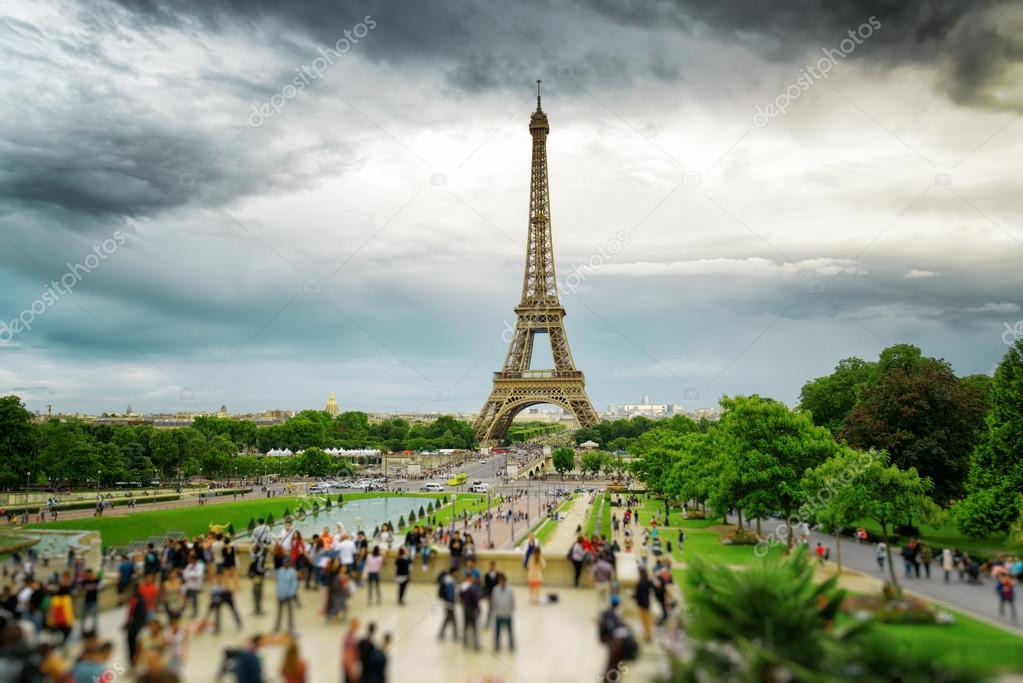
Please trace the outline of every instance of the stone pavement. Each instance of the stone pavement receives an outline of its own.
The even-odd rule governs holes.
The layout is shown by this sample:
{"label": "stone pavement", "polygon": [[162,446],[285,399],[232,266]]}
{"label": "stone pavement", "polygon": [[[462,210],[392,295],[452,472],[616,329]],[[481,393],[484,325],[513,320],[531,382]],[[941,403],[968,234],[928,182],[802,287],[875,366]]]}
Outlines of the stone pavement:
{"label": "stone pavement", "polygon": [[[516,604],[514,623],[517,650],[493,650],[493,630],[480,630],[482,649],[477,653],[449,640],[439,643],[437,636],[443,616],[432,584],[410,584],[404,607],[397,607],[394,583],[383,586],[384,604],[370,607],[366,606],[366,592],[360,591],[351,599],[351,614],[365,623],[376,622],[378,636],[390,631],[394,641],[388,659],[388,681],[427,683],[562,683],[568,681],[599,682],[607,652],[597,639],[595,592],[591,589],[557,589],[558,603],[529,606],[526,589],[515,586]],[[194,682],[215,681],[225,647],[242,647],[248,634],[272,631],[274,618],[273,581],[266,582],[264,604],[270,606],[269,615],[254,618],[246,582],[236,596],[244,623],[243,631],[237,631],[230,616],[224,611],[222,634],[203,633],[191,636],[183,681]],[[339,624],[325,625],[317,613],[319,593],[300,591],[303,608],[296,610],[296,627],[302,654],[309,664],[309,682],[338,682],[340,674],[340,645],[346,626]],[[666,657],[651,647],[644,647],[640,659],[627,663],[622,681],[649,681],[665,673]],[[101,637],[112,639],[116,649],[110,667],[125,665],[124,608],[105,612],[101,619]],[[267,681],[277,681],[282,648],[271,645],[264,652],[264,674]],[[631,625],[639,632],[638,622]]]}

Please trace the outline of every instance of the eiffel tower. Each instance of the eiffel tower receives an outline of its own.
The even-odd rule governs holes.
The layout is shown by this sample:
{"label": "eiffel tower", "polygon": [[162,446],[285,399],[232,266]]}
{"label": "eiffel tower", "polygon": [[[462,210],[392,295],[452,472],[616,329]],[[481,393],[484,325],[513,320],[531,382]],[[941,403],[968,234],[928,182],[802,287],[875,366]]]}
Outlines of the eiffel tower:
{"label": "eiffel tower", "polygon": [[[517,321],[502,370],[494,373],[493,388],[474,424],[475,435],[482,445],[497,444],[505,437],[513,417],[527,407],[545,403],[559,406],[573,415],[582,426],[594,426],[600,421],[586,393],[584,375],[575,367],[563,323],[565,312],[559,301],[553,254],[546,145],[549,128],[547,116],[541,109],[540,81],[537,81],[537,110],[531,114],[529,128],[532,138],[532,155],[528,234],[521,302],[515,309]],[[537,334],[547,334],[551,345],[554,369],[534,369],[530,367],[534,341]]]}

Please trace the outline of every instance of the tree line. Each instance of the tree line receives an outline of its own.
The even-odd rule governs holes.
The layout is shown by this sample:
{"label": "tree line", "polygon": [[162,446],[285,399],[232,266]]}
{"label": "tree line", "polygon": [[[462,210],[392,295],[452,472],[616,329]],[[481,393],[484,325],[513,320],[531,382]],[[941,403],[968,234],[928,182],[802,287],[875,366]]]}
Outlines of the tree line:
{"label": "tree line", "polygon": [[[107,485],[119,482],[148,482],[200,475],[209,477],[246,476],[273,474],[321,476],[354,473],[354,467],[345,458],[334,458],[322,452],[327,448],[372,448],[389,451],[471,447],[475,441],[470,424],[445,415],[426,425],[394,418],[372,425],[364,412],[345,412],[334,418],[322,411],[303,411],[278,426],[258,427],[250,421],[204,416],[195,418],[191,426],[162,428],[146,424],[122,425],[89,422],[78,418],[37,420],[17,396],[0,397],[0,486],[7,488],[56,485]],[[301,456],[289,458],[267,458],[260,455],[273,448],[305,451]]]}
{"label": "tree line", "polygon": [[734,510],[740,518],[759,519],[772,515],[845,526],[870,518],[889,533],[898,525],[941,520],[946,509],[962,532],[976,537],[1023,528],[1020,497],[1023,490],[1023,339],[1006,353],[994,376],[957,377],[945,361],[923,356],[919,348],[904,343],[885,349],[875,363],[853,358],[841,361],[832,374],[806,383],[797,409],[760,396],[722,398],[720,421],[703,426],[692,421],[653,427],[631,441],[630,451],[638,457],[633,471],[652,491],[665,495],[665,500],[694,501],[720,514]]}

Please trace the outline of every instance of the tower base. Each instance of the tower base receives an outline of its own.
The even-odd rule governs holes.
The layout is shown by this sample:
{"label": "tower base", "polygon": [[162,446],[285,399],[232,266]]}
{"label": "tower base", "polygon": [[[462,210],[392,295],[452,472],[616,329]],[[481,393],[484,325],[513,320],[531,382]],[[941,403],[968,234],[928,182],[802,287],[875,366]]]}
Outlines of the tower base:
{"label": "tower base", "polygon": [[527,370],[518,372],[495,372],[493,389],[474,423],[474,431],[481,446],[497,445],[505,438],[513,418],[524,409],[539,404],[550,404],[558,406],[574,416],[581,426],[590,427],[599,424],[599,419],[587,395],[582,371],[549,371]]}

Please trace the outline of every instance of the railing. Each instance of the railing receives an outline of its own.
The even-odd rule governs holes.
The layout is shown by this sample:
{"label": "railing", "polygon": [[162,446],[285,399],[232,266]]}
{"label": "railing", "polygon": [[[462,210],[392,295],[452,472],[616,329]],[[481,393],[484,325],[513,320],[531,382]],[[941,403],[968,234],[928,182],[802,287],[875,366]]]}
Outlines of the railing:
{"label": "railing", "polygon": [[584,375],[581,371],[535,370],[512,371],[506,370],[493,373],[496,379],[575,379],[580,378]]}

